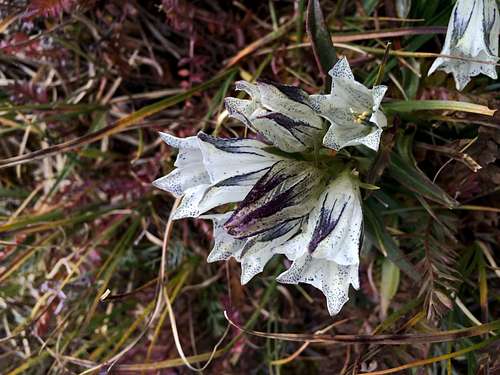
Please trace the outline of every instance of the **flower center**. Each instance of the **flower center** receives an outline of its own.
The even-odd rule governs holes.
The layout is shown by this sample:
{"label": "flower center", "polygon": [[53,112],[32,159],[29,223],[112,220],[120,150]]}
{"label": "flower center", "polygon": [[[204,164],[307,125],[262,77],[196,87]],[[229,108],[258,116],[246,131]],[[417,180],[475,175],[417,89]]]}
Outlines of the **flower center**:
{"label": "flower center", "polygon": [[372,124],[370,120],[369,120],[373,112],[368,110],[369,111],[364,111],[360,113],[355,111],[351,108],[349,108],[350,111],[353,117],[354,122],[360,125],[372,126]]}
{"label": "flower center", "polygon": [[363,125],[370,125],[370,118],[372,114],[372,112],[371,111],[357,112],[355,111],[351,108],[349,108],[356,124]]}

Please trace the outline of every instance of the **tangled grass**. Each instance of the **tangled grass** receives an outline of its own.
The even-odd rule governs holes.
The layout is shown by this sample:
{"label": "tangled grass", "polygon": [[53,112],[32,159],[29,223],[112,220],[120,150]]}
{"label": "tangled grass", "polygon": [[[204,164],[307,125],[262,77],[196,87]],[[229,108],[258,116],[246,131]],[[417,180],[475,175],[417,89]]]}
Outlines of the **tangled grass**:
{"label": "tangled grass", "polygon": [[151,187],[151,181],[171,170],[175,155],[158,140],[158,130],[186,137],[201,131],[228,136],[246,134],[240,123],[229,119],[222,103],[237,79],[265,79],[299,86],[311,93],[324,88],[321,58],[311,47],[324,40],[324,31],[317,17],[308,20],[317,38],[307,38],[305,1],[199,1],[169,0],[144,2],[131,0],[0,0],[0,369],[4,374],[129,373],[187,373],[208,363],[204,373],[313,374],[334,373],[483,374],[500,372],[500,307],[499,231],[500,132],[498,83],[480,75],[462,92],[456,91],[452,78],[442,73],[425,75],[440,50],[453,2],[414,0],[408,18],[397,18],[395,0],[321,1],[325,21],[337,54],[347,56],[357,77],[368,86],[379,80],[390,87],[383,106],[391,121],[378,153],[353,155],[367,161],[367,183],[381,188],[365,193],[365,238],[360,269],[361,286],[338,316],[330,317],[320,292],[307,286],[284,287],[273,282],[284,261],[275,259],[262,276],[243,288],[239,283],[239,269],[233,262],[206,264],[212,240],[211,227],[201,220],[168,221],[175,199]]}

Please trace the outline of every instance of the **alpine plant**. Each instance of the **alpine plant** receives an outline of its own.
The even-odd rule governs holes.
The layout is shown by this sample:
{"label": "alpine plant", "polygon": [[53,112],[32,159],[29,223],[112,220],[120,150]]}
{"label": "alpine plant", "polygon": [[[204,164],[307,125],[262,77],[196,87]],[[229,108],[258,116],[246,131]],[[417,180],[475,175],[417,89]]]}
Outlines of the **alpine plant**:
{"label": "alpine plant", "polygon": [[453,8],[448,27],[442,54],[454,56],[459,58],[438,57],[434,62],[429,71],[429,75],[438,69],[453,74],[457,90],[462,91],[472,78],[482,73],[493,79],[497,79],[496,64],[498,60],[500,23],[499,12],[496,0],[458,0]]}
{"label": "alpine plant", "polygon": [[343,154],[325,150],[322,146],[338,151],[347,146],[364,145],[377,151],[382,130],[387,121],[379,106],[387,87],[379,85],[370,90],[356,81],[346,59],[339,60],[329,73],[332,77],[332,93],[325,95],[310,95],[297,87],[259,82],[255,84],[242,81],[236,83],[236,88],[247,93],[251,99],[226,98],[225,105],[229,114],[257,133],[257,139],[213,137],[202,132],[187,138],[178,138],[165,133],[159,133],[165,143],[179,150],[174,171],[155,181],[155,186],[183,199],[173,215],[174,219],[197,217],[213,220],[215,244],[208,257],[208,262],[222,261],[232,257],[242,264],[241,283],[245,284],[264,269],[267,262],[276,254],[283,254],[292,262],[289,269],[277,277],[277,281],[290,284],[307,283],[321,290],[326,298],[330,315],[337,314],[348,299],[349,285],[359,289],[358,270],[363,228],[359,177],[350,160]]}

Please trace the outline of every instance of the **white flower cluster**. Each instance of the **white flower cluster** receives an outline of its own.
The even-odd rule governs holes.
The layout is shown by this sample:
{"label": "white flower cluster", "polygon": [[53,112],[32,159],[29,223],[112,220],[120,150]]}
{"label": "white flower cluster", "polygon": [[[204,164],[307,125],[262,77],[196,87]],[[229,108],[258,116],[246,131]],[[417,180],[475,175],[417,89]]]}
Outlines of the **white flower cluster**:
{"label": "white flower cluster", "polygon": [[[362,239],[362,211],[358,177],[350,168],[340,169],[333,173],[328,162],[315,160],[320,145],[337,150],[347,146],[364,145],[374,150],[378,149],[381,132],[387,121],[379,106],[386,90],[385,86],[376,86],[371,90],[356,82],[346,59],[341,59],[331,71],[332,89],[329,95],[309,95],[297,87],[263,83],[238,82],[236,88],[250,94],[250,99],[227,98],[225,103],[229,114],[260,135],[265,141],[236,138],[217,138],[203,133],[183,139],[162,132],[161,137],[168,145],[180,149],[173,172],[155,181],[155,186],[183,198],[173,218],[201,217],[213,219],[215,244],[208,258],[209,263],[234,257],[242,266],[241,283],[246,283],[259,272],[275,254],[284,254],[292,263],[291,267],[277,278],[278,282],[295,284],[302,282],[311,284],[325,293],[329,314],[337,314],[348,299],[349,285],[358,288],[359,249]],[[231,210],[221,213],[213,213],[212,209],[220,207],[216,212],[221,212],[231,202]],[[329,124],[328,128],[323,126],[324,118]]]}
{"label": "white flower cluster", "polygon": [[473,77],[482,73],[493,79],[497,79],[496,64],[498,59],[500,23],[498,7],[495,0],[458,0],[454,6],[448,27],[442,54],[459,58],[440,57],[435,60],[429,71],[429,75],[438,69],[453,74],[457,90],[463,90]]}

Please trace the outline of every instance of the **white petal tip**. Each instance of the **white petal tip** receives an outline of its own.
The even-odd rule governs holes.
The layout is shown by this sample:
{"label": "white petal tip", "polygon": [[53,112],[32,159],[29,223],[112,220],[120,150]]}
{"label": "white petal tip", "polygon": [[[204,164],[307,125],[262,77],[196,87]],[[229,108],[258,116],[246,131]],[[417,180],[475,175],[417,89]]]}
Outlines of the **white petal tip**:
{"label": "white petal tip", "polygon": [[181,143],[181,139],[172,135],[168,133],[163,132],[159,132],[159,135],[162,140],[167,144],[173,147],[177,147],[175,145],[179,144],[180,141]]}
{"label": "white petal tip", "polygon": [[345,56],[340,59],[339,59],[328,73],[332,78],[344,78],[350,80],[355,80],[347,58]]}

